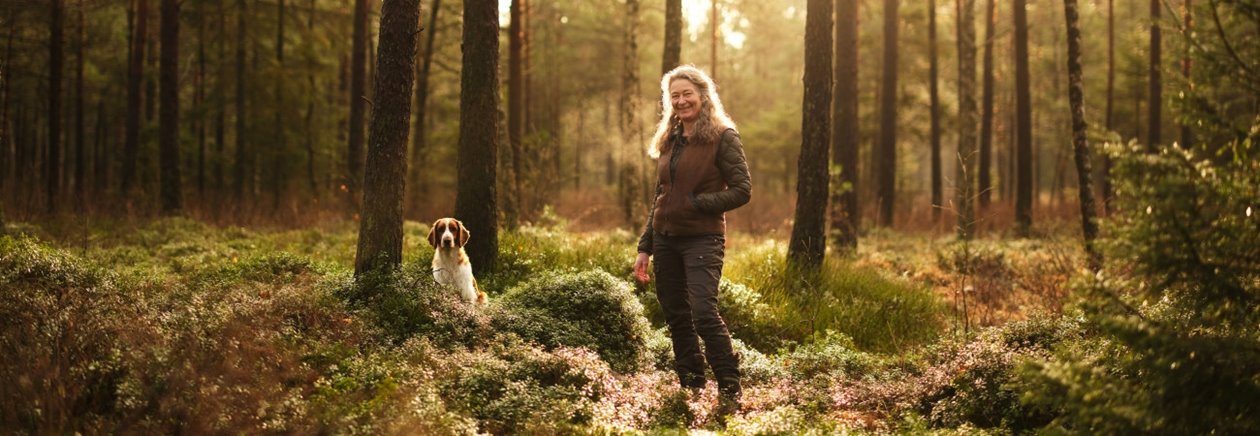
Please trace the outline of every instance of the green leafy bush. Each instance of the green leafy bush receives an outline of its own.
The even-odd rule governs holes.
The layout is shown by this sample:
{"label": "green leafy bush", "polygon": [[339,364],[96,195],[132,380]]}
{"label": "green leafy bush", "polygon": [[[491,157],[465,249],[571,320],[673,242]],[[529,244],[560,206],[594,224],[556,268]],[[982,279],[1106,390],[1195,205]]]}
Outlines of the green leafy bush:
{"label": "green leafy bush", "polygon": [[334,293],[347,301],[350,308],[381,330],[383,336],[396,345],[416,336],[423,336],[440,346],[472,346],[485,343],[493,337],[488,317],[478,308],[462,300],[456,292],[435,282],[429,270],[413,263],[400,270],[375,271],[363,274],[356,280],[347,274],[333,277],[328,285],[334,288]]}
{"label": "green leafy bush", "polygon": [[497,309],[492,316],[495,330],[511,332],[550,348],[563,346],[589,348],[598,353],[614,369],[621,372],[634,371],[649,361],[647,342],[651,330],[643,314],[643,307],[631,292],[629,284],[601,270],[584,272],[545,274],[515,287],[497,299]]}
{"label": "green leafy bush", "polygon": [[437,375],[442,397],[452,407],[478,420],[482,430],[495,434],[516,433],[552,433],[590,422],[593,416],[593,407],[612,385],[612,374],[607,365],[594,353],[585,349],[563,348],[547,351],[526,343],[510,340],[486,349],[452,354],[439,362]]}
{"label": "green leafy bush", "polygon": [[0,236],[0,356],[0,385],[0,432],[58,433],[104,431],[102,420],[116,413],[118,390],[127,370],[124,355],[130,324],[142,316],[142,297],[118,286],[114,277],[71,255],[45,246],[31,238]]}
{"label": "green leafy bush", "polygon": [[1109,239],[1102,244],[1109,262],[1103,273],[1083,278],[1077,287],[1088,298],[1086,306],[1090,327],[1098,332],[1091,340],[1062,347],[1052,360],[1029,366],[1031,390],[1024,400],[1063,411],[1049,428],[1069,432],[1129,434],[1246,434],[1260,429],[1260,298],[1260,161],[1243,159],[1217,164],[1174,147],[1152,156],[1134,148],[1112,148],[1119,214],[1108,223]]}

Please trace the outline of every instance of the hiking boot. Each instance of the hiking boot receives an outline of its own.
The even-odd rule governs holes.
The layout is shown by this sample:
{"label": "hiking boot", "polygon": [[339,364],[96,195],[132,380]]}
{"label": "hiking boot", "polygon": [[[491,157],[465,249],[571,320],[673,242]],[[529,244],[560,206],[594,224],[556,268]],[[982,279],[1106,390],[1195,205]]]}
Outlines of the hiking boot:
{"label": "hiking boot", "polygon": [[740,402],[742,394],[740,390],[724,389],[719,390],[718,407],[713,411],[719,422],[724,424],[726,418],[740,411],[742,407]]}

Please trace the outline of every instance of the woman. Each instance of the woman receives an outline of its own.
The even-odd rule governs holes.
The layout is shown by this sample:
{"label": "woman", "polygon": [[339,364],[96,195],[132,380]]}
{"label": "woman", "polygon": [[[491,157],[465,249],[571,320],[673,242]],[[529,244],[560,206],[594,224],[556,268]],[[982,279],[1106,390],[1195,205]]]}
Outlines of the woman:
{"label": "woman", "polygon": [[[634,271],[639,282],[647,283],[649,257],[655,257],[656,290],[672,339],[676,371],[683,387],[697,390],[706,384],[704,373],[706,358],[717,380],[721,399],[720,412],[730,413],[738,409],[741,394],[739,360],[732,348],[730,334],[718,310],[717,292],[723,264],[726,227],[724,213],[747,203],[750,198],[751,182],[740,138],[719,99],[712,79],[694,66],[685,65],[666,73],[661,82],[663,115],[648,151],[650,157],[657,158],[658,180],[655,200],[644,232],[639,242]],[[700,339],[706,344],[701,355]]]}

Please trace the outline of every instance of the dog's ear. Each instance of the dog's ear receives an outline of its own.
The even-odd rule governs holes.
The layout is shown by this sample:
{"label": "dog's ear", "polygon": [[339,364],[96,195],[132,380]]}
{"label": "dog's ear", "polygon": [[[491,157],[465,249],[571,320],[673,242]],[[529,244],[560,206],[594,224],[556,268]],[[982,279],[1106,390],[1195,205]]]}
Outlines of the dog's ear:
{"label": "dog's ear", "polygon": [[430,245],[434,247],[438,246],[436,231],[438,224],[441,220],[435,221],[431,227],[430,231],[427,238]]}
{"label": "dog's ear", "polygon": [[461,221],[455,220],[459,230],[459,246],[461,247],[465,246],[467,242],[470,238],[470,232],[466,228]]}

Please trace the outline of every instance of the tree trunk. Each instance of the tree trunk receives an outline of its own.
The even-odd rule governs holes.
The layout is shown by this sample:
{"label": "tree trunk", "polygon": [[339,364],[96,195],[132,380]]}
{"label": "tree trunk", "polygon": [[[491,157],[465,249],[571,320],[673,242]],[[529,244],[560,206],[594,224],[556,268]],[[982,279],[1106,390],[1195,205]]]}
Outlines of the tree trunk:
{"label": "tree trunk", "polygon": [[414,206],[418,208],[427,192],[423,170],[426,166],[428,149],[427,144],[427,99],[429,92],[429,81],[437,31],[439,13],[441,6],[441,0],[434,0],[430,12],[430,16],[427,26],[427,39],[422,52],[423,58],[415,84],[415,117],[413,128],[411,159],[411,188],[408,192]]}
{"label": "tree trunk", "polygon": [[832,117],[831,153],[832,165],[840,168],[838,187],[831,188],[831,224],[834,248],[849,253],[856,252],[860,211],[858,206],[857,183],[857,163],[860,132],[858,107],[859,99],[858,85],[859,27],[858,0],[836,0],[835,13],[837,21],[834,26],[834,96],[832,104]]}
{"label": "tree trunk", "polygon": [[[639,24],[639,0],[626,0],[626,11],[625,18],[621,93],[620,98],[620,132],[623,143],[634,144],[636,136],[639,88],[637,35]],[[622,161],[621,181],[619,181],[621,201],[626,222],[630,223],[631,228],[639,228],[647,224],[642,221],[643,214],[640,206],[642,193],[638,182],[638,167],[632,163],[639,160],[632,157]],[[622,151],[630,150],[623,146]]]}
{"label": "tree trunk", "polygon": [[1085,120],[1084,93],[1081,58],[1081,34],[1076,0],[1064,0],[1068,48],[1069,101],[1071,108],[1074,154],[1079,183],[1079,199],[1085,248],[1088,255],[1090,268],[1096,272],[1102,265],[1102,258],[1094,243],[1098,233],[1098,226],[1095,219],[1095,209],[1091,178],[1092,172],[1090,161],[1090,152],[1087,141],[1087,124]]}
{"label": "tree trunk", "polygon": [[46,164],[46,185],[47,211],[51,214],[55,214],[58,210],[58,195],[60,190],[61,150],[61,92],[64,58],[64,0],[51,0],[51,14],[49,52],[48,139],[48,152]]}
{"label": "tree trunk", "polygon": [[246,0],[238,0],[238,8],[236,64],[236,93],[235,97],[236,115],[236,143],[234,173],[234,190],[236,207],[240,208],[245,198],[245,176],[247,168],[246,153],[247,122],[246,89],[247,85],[245,72],[246,68],[246,51],[245,47],[247,38],[246,16],[247,12]]}
{"label": "tree trunk", "polygon": [[[305,117],[306,130],[305,135],[306,160],[308,187],[311,197],[317,201],[320,196],[315,170],[316,155],[314,150],[315,142],[314,122],[316,111],[316,102],[319,100],[315,72],[311,71],[308,76],[308,87],[310,94],[306,96],[308,100]],[[310,13],[308,17],[307,32],[313,34],[315,30],[316,0],[309,0]]]}
{"label": "tree trunk", "polygon": [[[1184,19],[1183,31],[1185,32],[1185,38],[1188,42],[1193,32],[1192,7],[1192,0],[1184,0],[1182,8]],[[1187,84],[1187,88],[1191,88],[1194,84],[1191,75],[1192,62],[1190,45],[1187,41],[1182,63],[1182,75]],[[1189,124],[1181,124],[1180,129],[1180,138],[1181,146],[1186,149],[1192,149],[1194,142],[1193,132]]]}
{"label": "tree trunk", "polygon": [[[205,110],[206,93],[205,88],[205,66],[206,62],[205,43],[205,19],[198,19],[197,36],[197,70],[194,76],[195,85],[194,100],[194,105],[197,115],[194,119],[195,131],[197,138],[197,146],[196,181],[198,201],[204,204],[205,192],[206,136],[206,124],[205,119],[209,112]],[[196,14],[201,17],[205,17],[205,8],[200,2]]]}
{"label": "tree trunk", "polygon": [[1149,96],[1148,105],[1148,135],[1147,148],[1148,152],[1154,153],[1162,142],[1161,133],[1162,123],[1161,119],[1162,97],[1161,66],[1161,31],[1160,27],[1161,15],[1161,0],[1150,0],[1150,7],[1151,22],[1150,33]]}
{"label": "tree trunk", "polygon": [[[17,26],[10,25],[9,27],[3,64],[0,68],[0,92],[4,96],[0,103],[0,188],[5,186],[4,184],[10,173],[10,167],[14,168],[13,174],[16,174],[16,156],[15,143],[12,139],[13,131],[10,126],[10,107],[12,102],[11,87],[13,68],[13,43]],[[9,22],[13,22],[16,15],[16,10],[10,10],[9,17]]]}
{"label": "tree trunk", "polygon": [[458,163],[458,185],[455,214],[471,232],[472,237],[466,247],[475,273],[493,272],[498,250],[496,190],[497,183],[496,176],[499,113],[498,109],[498,31],[499,27],[497,0],[464,0],[463,49],[461,84]]}
{"label": "tree trunk", "polygon": [[509,48],[508,109],[508,139],[511,156],[511,171],[512,177],[508,193],[505,197],[504,210],[505,224],[513,229],[518,225],[519,215],[519,204],[522,200],[522,180],[523,176],[522,155],[522,139],[524,131],[523,117],[526,103],[523,98],[523,84],[522,69],[524,38],[523,18],[524,0],[513,0],[510,7]]}
{"label": "tree trunk", "polygon": [[226,10],[223,0],[219,1],[220,10],[218,28],[218,56],[215,64],[216,68],[215,101],[216,105],[215,116],[215,142],[214,157],[212,161],[212,177],[215,194],[214,210],[221,209],[220,201],[225,187],[223,169],[226,158],[225,154],[227,99],[227,72],[225,68],[228,58],[227,51]]}
{"label": "tree trunk", "polygon": [[129,58],[127,92],[127,105],[126,128],[122,163],[121,186],[121,193],[125,199],[130,193],[135,181],[138,156],[139,135],[142,104],[142,90],[144,62],[144,54],[146,46],[148,8],[147,4],[148,0],[136,0],[135,7],[135,24],[132,31],[131,52]]}
{"label": "tree trunk", "polygon": [[897,109],[896,104],[898,69],[898,14],[899,0],[884,0],[884,63],[881,96],[881,118],[880,145],[877,152],[878,160],[877,175],[878,185],[877,202],[879,206],[879,221],[882,226],[891,227],[894,221],[896,168],[896,123]]}
{"label": "tree trunk", "polygon": [[365,176],[363,214],[361,219],[355,265],[356,276],[375,269],[397,268],[401,262],[403,231],[403,195],[405,188],[407,140],[415,69],[415,54],[419,15],[419,0],[389,0],[382,3],[377,74],[374,84],[374,108],[371,122]]}
{"label": "tree trunk", "polygon": [[680,64],[682,30],[682,0],[665,0],[665,33],[664,48],[662,60],[662,76],[675,68]]}
{"label": "tree trunk", "polygon": [[932,218],[934,223],[939,223],[941,212],[943,208],[943,194],[941,160],[941,139],[939,113],[938,70],[936,16],[936,0],[928,0],[929,65],[930,139]]}
{"label": "tree trunk", "polygon": [[368,42],[369,0],[355,0],[351,72],[350,115],[348,136],[346,193],[350,209],[356,213],[360,210],[358,197],[363,174],[362,156],[365,110],[366,64],[367,60]]}
{"label": "tree trunk", "polygon": [[1015,0],[1013,9],[1015,33],[1016,87],[1016,153],[1017,165],[1016,208],[1015,213],[1017,232],[1022,238],[1030,235],[1032,222],[1032,143],[1028,40],[1028,29],[1025,5],[1027,0]]}
{"label": "tree trunk", "polygon": [[269,184],[271,189],[273,202],[272,209],[279,210],[282,197],[283,197],[287,180],[287,166],[285,162],[287,143],[284,113],[285,106],[284,89],[285,74],[284,48],[285,0],[277,0],[277,30],[275,44],[277,66],[282,74],[277,74],[275,79],[274,88],[276,103],[274,117],[275,121],[274,128],[275,142],[273,147],[268,147],[272,167]]}
{"label": "tree trunk", "polygon": [[78,10],[78,38],[76,45],[74,120],[75,152],[73,182],[76,208],[82,208],[85,181],[86,165],[85,158],[86,142],[84,111],[84,86],[86,31],[85,1],[80,0]]}
{"label": "tree trunk", "polygon": [[179,121],[178,69],[179,25],[179,0],[161,0],[160,90],[161,110],[159,122],[160,160],[160,197],[161,209],[164,214],[174,214],[182,208],[182,188],[181,184],[178,129]]}
{"label": "tree trunk", "polygon": [[996,21],[996,0],[987,0],[983,62],[983,81],[979,159],[978,182],[977,191],[980,211],[987,210],[991,201],[991,196],[993,189],[991,178],[992,168],[992,154],[994,110],[994,92],[993,49]]}
{"label": "tree trunk", "polygon": [[964,240],[971,239],[975,233],[975,215],[974,211],[975,195],[975,159],[977,152],[978,139],[977,135],[978,111],[975,93],[975,58],[976,54],[974,20],[975,0],[957,0],[957,36],[959,69],[959,134],[957,179],[957,226],[958,238]]}
{"label": "tree trunk", "polygon": [[[1107,0],[1107,74],[1106,99],[1105,130],[1110,134],[1113,130],[1113,113],[1115,70],[1114,41],[1115,43],[1114,20],[1114,0]],[[1112,211],[1111,205],[1114,191],[1112,186],[1110,173],[1111,169],[1111,161],[1109,155],[1103,154],[1102,186],[1104,209],[1106,215],[1110,215]]]}
{"label": "tree trunk", "polygon": [[828,148],[830,137],[830,109],[832,97],[832,30],[833,0],[809,0],[807,4],[805,46],[805,64],[801,151],[798,164],[797,199],[794,224],[789,245],[789,259],[793,264],[815,270],[821,266],[825,252],[826,241],[825,232],[829,180],[828,167]]}
{"label": "tree trunk", "polygon": [[719,26],[719,0],[712,0],[710,12],[711,42],[711,63],[709,75],[716,82],[717,78],[718,62]]}

